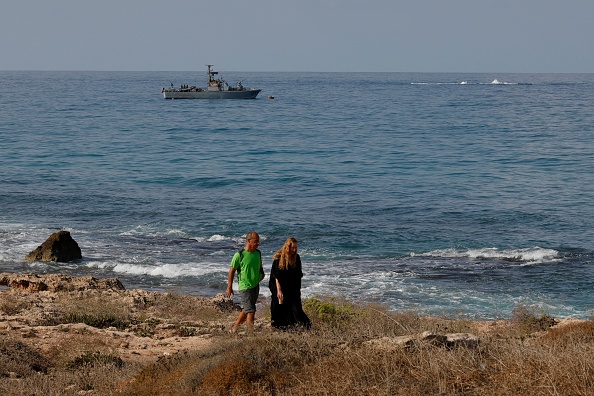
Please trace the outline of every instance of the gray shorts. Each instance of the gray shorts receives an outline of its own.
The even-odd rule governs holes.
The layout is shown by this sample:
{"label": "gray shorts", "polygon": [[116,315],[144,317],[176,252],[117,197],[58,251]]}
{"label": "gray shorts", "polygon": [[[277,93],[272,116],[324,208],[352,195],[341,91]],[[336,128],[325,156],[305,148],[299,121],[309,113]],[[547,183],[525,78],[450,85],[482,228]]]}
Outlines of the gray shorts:
{"label": "gray shorts", "polygon": [[259,293],[259,285],[251,289],[243,290],[239,291],[241,299],[242,307],[245,313],[249,313],[256,312],[256,303]]}

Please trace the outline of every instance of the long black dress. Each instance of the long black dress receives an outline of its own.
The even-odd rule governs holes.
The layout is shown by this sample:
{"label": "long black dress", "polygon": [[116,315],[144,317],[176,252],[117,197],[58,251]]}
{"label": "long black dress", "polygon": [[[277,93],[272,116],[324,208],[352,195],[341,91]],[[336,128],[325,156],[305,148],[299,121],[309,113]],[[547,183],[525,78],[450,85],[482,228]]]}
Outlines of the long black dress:
{"label": "long black dress", "polygon": [[[303,310],[301,299],[301,278],[303,277],[301,260],[297,253],[295,265],[284,270],[279,270],[279,260],[274,260],[272,266],[270,275],[269,288],[272,294],[271,309],[271,314],[272,326],[276,328],[285,329],[296,326],[303,326],[306,328],[311,328],[311,321]],[[279,303],[277,294],[276,281],[278,278],[283,296],[283,304]]]}

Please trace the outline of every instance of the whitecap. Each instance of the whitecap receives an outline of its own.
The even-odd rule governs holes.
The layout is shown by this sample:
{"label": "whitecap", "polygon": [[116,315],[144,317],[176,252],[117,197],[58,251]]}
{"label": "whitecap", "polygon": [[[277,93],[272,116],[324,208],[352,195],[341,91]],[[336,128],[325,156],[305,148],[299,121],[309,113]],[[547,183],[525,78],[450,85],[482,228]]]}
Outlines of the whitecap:
{"label": "whitecap", "polygon": [[159,276],[166,278],[175,278],[187,276],[192,277],[199,277],[214,273],[225,272],[228,268],[223,268],[218,264],[214,265],[210,265],[203,263],[187,263],[183,264],[157,263],[154,265],[148,265],[129,263],[120,263],[102,264],[98,265],[99,268],[104,267],[112,267],[111,270],[117,273],[136,275]]}
{"label": "whitecap", "polygon": [[543,248],[536,246],[529,248],[505,249],[499,249],[494,247],[463,250],[459,250],[452,248],[435,250],[425,253],[418,254],[414,253],[409,254],[412,257],[418,256],[423,257],[466,258],[481,259],[497,259],[535,263],[558,261],[559,257],[559,252],[553,249]]}
{"label": "whitecap", "polygon": [[501,81],[497,80],[499,79],[495,79],[489,84],[498,85],[519,85],[516,83]]}
{"label": "whitecap", "polygon": [[215,235],[210,236],[207,241],[209,242],[213,242],[220,241],[228,240],[229,238],[222,235],[217,234],[213,234]]}

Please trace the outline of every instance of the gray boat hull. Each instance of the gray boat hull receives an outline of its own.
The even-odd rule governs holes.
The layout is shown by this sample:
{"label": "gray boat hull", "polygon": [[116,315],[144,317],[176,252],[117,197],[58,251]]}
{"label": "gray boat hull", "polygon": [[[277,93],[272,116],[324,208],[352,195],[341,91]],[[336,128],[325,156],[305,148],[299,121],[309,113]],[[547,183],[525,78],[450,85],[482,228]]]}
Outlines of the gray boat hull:
{"label": "gray boat hull", "polygon": [[165,90],[162,92],[165,99],[252,99],[256,98],[261,90],[259,89],[247,89],[239,91],[235,90],[221,91],[208,91],[204,90],[200,91],[189,91]]}

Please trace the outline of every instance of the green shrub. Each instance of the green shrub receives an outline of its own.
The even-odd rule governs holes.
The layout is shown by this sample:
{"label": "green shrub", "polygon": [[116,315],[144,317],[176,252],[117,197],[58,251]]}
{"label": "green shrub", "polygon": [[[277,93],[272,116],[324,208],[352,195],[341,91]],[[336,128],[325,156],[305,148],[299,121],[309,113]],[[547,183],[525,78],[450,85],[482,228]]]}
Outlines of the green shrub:
{"label": "green shrub", "polygon": [[126,328],[130,323],[128,319],[120,317],[114,314],[106,313],[88,313],[70,312],[65,315],[64,320],[68,323],[83,323],[90,326],[98,328],[105,328],[114,327],[121,330]]}
{"label": "green shrub", "polygon": [[519,306],[513,309],[511,321],[515,324],[522,330],[529,333],[532,332],[544,331],[555,325],[558,322],[551,316],[542,312],[542,309],[534,307]]}
{"label": "green shrub", "polygon": [[114,327],[120,330],[127,328],[131,322],[131,316],[128,307],[111,302],[102,300],[98,298],[85,298],[78,300],[64,300],[57,304],[57,310],[50,319],[53,325],[61,323],[83,323],[90,326],[98,328],[105,328]]}
{"label": "green shrub", "polygon": [[304,309],[313,317],[328,322],[341,322],[346,321],[354,317],[356,313],[355,308],[352,304],[345,302],[338,302],[333,298],[323,301],[316,297],[312,297],[304,300],[303,305]]}
{"label": "green shrub", "polygon": [[83,366],[112,365],[119,368],[123,367],[124,363],[122,359],[116,356],[109,354],[104,354],[100,352],[95,352],[91,353],[87,353],[74,359],[70,364],[69,368],[76,369]]}
{"label": "green shrub", "polygon": [[7,315],[15,315],[28,308],[29,308],[30,304],[26,302],[22,301],[15,297],[9,294],[5,293],[0,300],[0,313],[3,313]]}
{"label": "green shrub", "polygon": [[47,372],[50,365],[49,361],[39,353],[22,342],[3,335],[0,339],[0,378],[8,375],[8,373],[13,373],[18,377],[23,377],[32,375],[32,373],[39,372],[43,373]]}
{"label": "green shrub", "polygon": [[181,325],[177,330],[177,334],[182,337],[188,337],[195,336],[197,333],[196,328],[191,326],[185,325]]}

